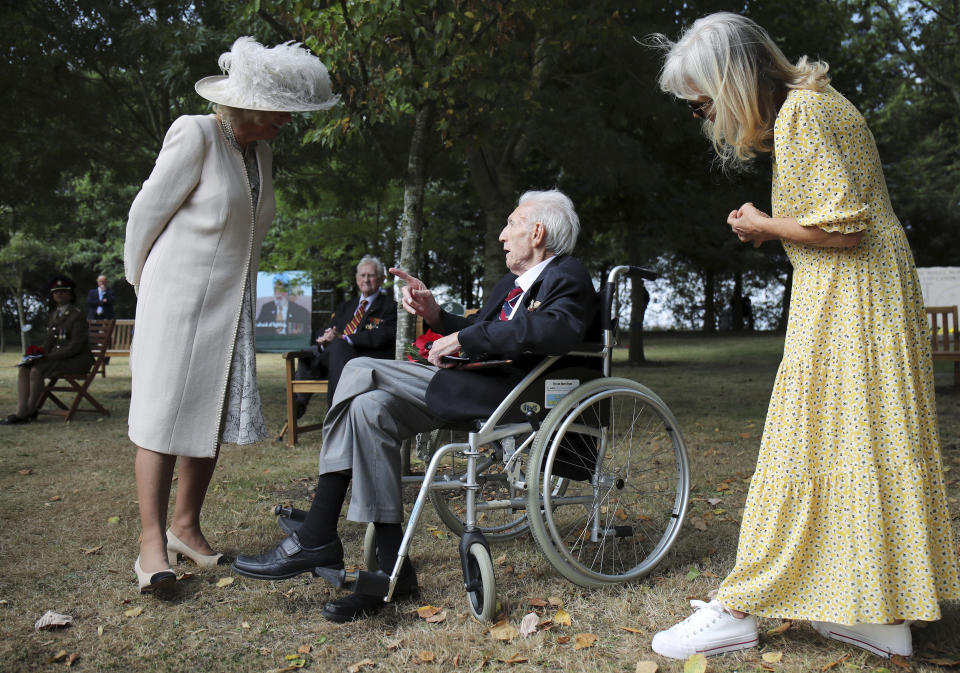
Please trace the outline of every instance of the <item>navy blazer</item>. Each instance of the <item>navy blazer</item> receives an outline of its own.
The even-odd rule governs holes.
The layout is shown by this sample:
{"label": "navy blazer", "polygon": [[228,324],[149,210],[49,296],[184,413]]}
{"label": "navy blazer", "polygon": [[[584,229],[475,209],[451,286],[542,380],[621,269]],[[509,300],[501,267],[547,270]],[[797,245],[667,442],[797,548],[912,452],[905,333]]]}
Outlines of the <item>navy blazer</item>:
{"label": "navy blazer", "polygon": [[[115,297],[113,290],[108,288],[105,292],[103,301],[102,303],[99,294],[99,288],[94,288],[88,292],[87,301],[88,306],[87,313],[87,320],[110,319],[115,319],[114,307]],[[99,316],[96,310],[98,306],[102,306],[103,310]]]}
{"label": "navy blazer", "polygon": [[[371,357],[394,358],[397,323],[397,304],[390,294],[379,291],[368,307],[354,334],[350,336],[350,341],[362,355]],[[353,317],[359,303],[359,295],[338,305],[327,327],[335,327],[341,333]],[[314,341],[319,335],[314,335]]]}
{"label": "navy blazer", "polygon": [[559,256],[546,266],[524,297],[510,321],[499,321],[499,313],[508,292],[514,287],[517,276],[511,273],[502,278],[488,296],[479,312],[467,318],[452,315],[442,311],[437,325],[430,324],[433,331],[446,335],[457,331],[463,352],[473,360],[496,359],[512,359],[515,363],[509,367],[475,370],[443,369],[429,382],[426,402],[433,412],[452,421],[469,420],[488,416],[523,376],[546,356],[567,354],[589,337],[598,338],[598,297],[588,272],[579,260],[570,256]]}

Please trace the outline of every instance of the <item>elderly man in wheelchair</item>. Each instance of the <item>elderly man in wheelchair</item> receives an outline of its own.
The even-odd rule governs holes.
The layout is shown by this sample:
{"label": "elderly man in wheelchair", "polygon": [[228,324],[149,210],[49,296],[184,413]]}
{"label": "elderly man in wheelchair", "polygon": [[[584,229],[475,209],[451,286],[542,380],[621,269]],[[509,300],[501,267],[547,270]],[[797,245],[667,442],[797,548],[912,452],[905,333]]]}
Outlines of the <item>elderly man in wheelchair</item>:
{"label": "elderly man in wheelchair", "polygon": [[[324,424],[319,481],[314,501],[302,526],[274,549],[256,557],[240,556],[232,567],[240,574],[261,579],[283,579],[320,567],[343,568],[343,553],[336,526],[349,481],[354,480],[347,519],[374,523],[379,567],[393,568],[402,537],[400,450],[402,440],[457,420],[487,416],[522,377],[531,357],[568,352],[582,340],[597,311],[596,293],[586,268],[570,255],[579,233],[579,221],[570,199],[558,191],[524,193],[500,235],[510,272],[498,283],[479,313],[466,319],[443,313],[424,283],[399,270],[390,270],[407,283],[403,290],[403,307],[423,317],[433,330],[446,336],[433,343],[429,358],[432,365],[359,358],[348,363]],[[384,606],[383,598],[355,593],[326,605],[324,617],[343,622],[366,615]],[[513,366],[472,371],[457,369],[452,356],[462,353],[474,360],[492,357],[515,359]],[[407,563],[393,592],[394,599],[416,593],[417,583],[412,565]]]}
{"label": "elderly man in wheelchair", "polygon": [[[682,443],[670,412],[654,394],[633,381],[603,378],[576,388],[582,380],[609,375],[611,342],[602,347],[603,359],[590,369],[563,357],[583,342],[598,314],[598,298],[587,270],[571,254],[579,232],[579,221],[570,199],[557,190],[524,193],[500,235],[509,269],[474,316],[463,318],[443,312],[424,283],[396,268],[390,271],[405,282],[402,305],[444,336],[433,343],[427,364],[358,358],[347,364],[324,424],[316,496],[299,526],[289,520],[280,524],[291,533],[276,547],[257,556],[238,556],[232,567],[239,575],[275,581],[308,572],[354,592],[327,604],[321,614],[331,621],[346,622],[376,613],[390,600],[417,596],[417,579],[407,552],[426,497],[430,497],[444,521],[461,536],[460,551],[466,589],[475,617],[491,619],[496,602],[489,548],[484,532],[504,539],[530,528],[560,573],[585,586],[600,586],[645,574],[672,543],[686,507],[687,471]],[[403,441],[421,432],[485,418],[468,443],[441,447],[431,459],[404,535],[400,449]],[[369,523],[365,554],[368,568],[387,571],[345,571],[337,523],[351,479],[352,493],[347,519]],[[468,467],[443,479],[437,477],[441,459],[465,455]],[[539,381],[539,399],[564,398],[556,408],[520,400],[520,390],[534,388]],[[637,481],[656,484],[653,508],[641,507]],[[477,510],[489,506],[492,520],[509,522],[486,530],[477,523]],[[546,390],[540,374],[561,371],[554,390]],[[452,508],[449,493],[463,494],[466,516]],[[481,443],[496,445],[495,458],[481,459]],[[641,458],[630,451],[638,437],[650,451]],[[617,447],[626,448],[626,459],[610,464]],[[533,491],[528,504],[518,494],[529,482]],[[521,454],[538,469],[519,468]],[[492,476],[478,474],[485,467],[499,468]],[[493,502],[476,504],[485,495],[493,495]],[[493,494],[482,493],[489,483],[495,486]],[[512,443],[519,433],[523,448]]]}

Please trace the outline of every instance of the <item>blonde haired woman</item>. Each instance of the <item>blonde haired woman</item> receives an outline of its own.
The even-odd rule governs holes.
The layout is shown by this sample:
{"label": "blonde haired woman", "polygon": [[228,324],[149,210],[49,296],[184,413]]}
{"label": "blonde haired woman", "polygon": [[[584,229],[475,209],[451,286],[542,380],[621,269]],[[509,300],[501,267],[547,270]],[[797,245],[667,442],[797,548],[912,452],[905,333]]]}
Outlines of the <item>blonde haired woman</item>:
{"label": "blonde haired woman", "polygon": [[[267,48],[248,37],[240,37],[218,62],[225,74],[201,79],[195,86],[197,93],[215,104],[215,114],[179,117],[169,128],[152,172],[131,206],[125,239],[125,277],[137,290],[136,330],[131,351],[132,393],[129,416],[129,436],[137,447],[135,470],[141,525],[140,553],[134,566],[141,592],[171,583],[176,578],[170,566],[182,554],[203,567],[231,561],[213,550],[200,529],[200,513],[222,443],[250,444],[267,436],[256,383],[252,303],[261,243],[274,215],[271,152],[266,141],[274,138],[293,112],[327,109],[336,103],[324,64],[306,49],[291,43]],[[179,461],[179,476],[173,519],[165,532],[174,465]]]}
{"label": "blonde haired woman", "polygon": [[943,483],[930,354],[921,293],[909,245],[890,204],[874,140],[858,111],[829,84],[827,63],[802,60],[793,66],[759,25],[736,14],[718,13],[699,19],[674,43],[660,35],[653,39],[668,52],[660,81],[661,89],[687,101],[725,166],[737,165],[760,152],[773,152],[772,218],[747,202],[730,213],[727,222],[740,240],[758,245],[769,240],[781,240],[795,269],[785,350],[770,402],[757,465],[745,507],[735,567],[710,603],[694,601],[695,614],[653,638],[653,650],[667,657],[684,658],[698,652],[709,655],[753,647],[759,640],[754,616],[810,620],[817,632],[883,656],[912,654],[912,642],[907,620],[938,620],[941,600],[960,597],[960,585]]}

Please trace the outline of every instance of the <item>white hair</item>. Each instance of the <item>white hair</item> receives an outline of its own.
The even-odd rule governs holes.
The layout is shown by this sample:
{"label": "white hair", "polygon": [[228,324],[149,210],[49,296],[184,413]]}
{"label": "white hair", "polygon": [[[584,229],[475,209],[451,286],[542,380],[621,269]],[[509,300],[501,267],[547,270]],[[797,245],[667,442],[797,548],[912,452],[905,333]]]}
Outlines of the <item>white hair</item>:
{"label": "white hair", "polygon": [[699,100],[706,96],[710,101],[713,120],[705,120],[703,129],[724,164],[736,164],[754,156],[757,151],[769,152],[773,145],[773,127],[778,110],[777,97],[794,88],[821,91],[829,85],[828,64],[822,61],[810,61],[805,55],[795,65],[790,63],[765,30],[750,19],[730,12],[719,12],[697,19],[675,43],[662,34],[651,35],[648,43],[667,52],[659,83],[662,90],[682,99]]}
{"label": "white hair", "polygon": [[530,205],[532,209],[529,219],[531,223],[541,222],[546,230],[545,248],[557,255],[571,254],[576,244],[580,229],[580,222],[571,199],[559,190],[554,189],[543,191],[527,191],[518,199],[518,205]]}
{"label": "white hair", "polygon": [[366,255],[358,262],[356,269],[357,273],[359,273],[362,266],[371,264],[375,266],[378,275],[381,279],[385,278],[386,274],[385,266],[376,256]]}

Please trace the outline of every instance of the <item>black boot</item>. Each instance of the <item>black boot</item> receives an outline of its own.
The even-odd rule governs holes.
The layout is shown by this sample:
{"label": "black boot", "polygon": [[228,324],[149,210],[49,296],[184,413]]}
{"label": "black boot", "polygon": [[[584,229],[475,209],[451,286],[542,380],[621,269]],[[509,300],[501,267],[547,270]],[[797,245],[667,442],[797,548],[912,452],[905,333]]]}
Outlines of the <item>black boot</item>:
{"label": "black boot", "polygon": [[[353,593],[326,604],[322,612],[322,616],[331,621],[339,623],[348,622],[368,617],[380,611],[387,604],[382,596],[373,596],[357,593]],[[403,565],[392,597],[393,601],[405,599],[416,599],[419,595],[419,588],[415,572],[411,562],[407,558]],[[392,568],[387,569],[392,573]]]}

